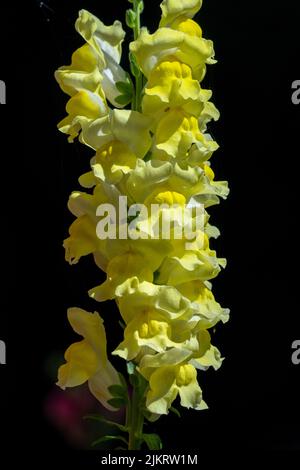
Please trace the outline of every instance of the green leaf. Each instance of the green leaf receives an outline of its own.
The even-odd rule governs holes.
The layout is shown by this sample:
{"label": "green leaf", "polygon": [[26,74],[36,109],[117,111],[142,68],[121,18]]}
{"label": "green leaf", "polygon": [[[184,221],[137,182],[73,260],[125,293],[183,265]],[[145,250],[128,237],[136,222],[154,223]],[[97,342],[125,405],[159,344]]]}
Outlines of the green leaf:
{"label": "green leaf", "polygon": [[116,435],[118,436],[110,435],[106,435],[108,436],[104,436],[92,442],[91,446],[93,447],[99,444],[110,441],[115,440],[119,440],[127,444],[128,446],[128,443],[126,439],[122,436]]}
{"label": "green leaf", "polygon": [[124,106],[128,105],[131,101],[132,100],[132,96],[126,95],[120,95],[114,99],[119,104],[123,106]]}
{"label": "green leaf", "polygon": [[181,416],[180,412],[174,407],[172,405],[170,408],[171,413],[172,412],[180,418]]}
{"label": "green leaf", "polygon": [[126,405],[127,400],[126,402],[123,398],[113,398],[106,401],[113,407],[118,409]]}
{"label": "green leaf", "polygon": [[162,448],[162,442],[158,434],[143,434],[142,437],[146,444],[150,450],[161,450]]}
{"label": "green leaf", "polygon": [[110,426],[118,428],[120,431],[124,432],[128,432],[128,428],[127,427],[115,422],[108,420],[100,415],[93,414],[95,415],[88,415],[83,418],[83,419],[95,421],[104,423]]}
{"label": "green leaf", "polygon": [[[158,420],[161,416],[161,415],[153,413],[152,413],[146,408],[144,408],[143,411],[144,416],[148,421],[152,423]],[[147,424],[146,421],[145,424]]]}
{"label": "green leaf", "polygon": [[136,12],[131,9],[130,9],[126,11],[126,23],[129,28],[134,29],[136,24],[137,15]]}
{"label": "green leaf", "polygon": [[123,385],[118,385],[118,384],[116,385],[112,385],[108,387],[108,389],[112,396],[116,398],[123,398],[127,399],[127,389],[126,387],[125,389]]}
{"label": "green leaf", "polygon": [[132,83],[129,81],[124,82],[120,81],[116,82],[116,87],[121,94],[133,95],[132,94]]}
{"label": "green leaf", "polygon": [[136,59],[135,55],[130,52],[129,54],[130,66],[131,71],[134,77],[138,77],[141,73]]}

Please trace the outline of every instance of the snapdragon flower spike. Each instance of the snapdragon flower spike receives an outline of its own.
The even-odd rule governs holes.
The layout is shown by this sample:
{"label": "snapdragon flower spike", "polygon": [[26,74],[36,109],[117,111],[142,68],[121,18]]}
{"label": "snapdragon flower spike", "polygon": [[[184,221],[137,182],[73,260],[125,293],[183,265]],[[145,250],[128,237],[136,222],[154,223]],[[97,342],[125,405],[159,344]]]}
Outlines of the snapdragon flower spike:
{"label": "snapdragon flower spike", "polygon": [[[89,290],[89,295],[98,302],[115,299],[124,323],[124,338],[112,353],[132,363],[147,382],[145,405],[153,416],[166,415],[178,395],[183,407],[202,410],[207,407],[197,380],[197,370],[218,369],[224,361],[219,351],[211,342],[209,330],[219,323],[228,322],[229,310],[222,307],[213,297],[211,282],[227,264],[210,246],[211,239],[219,236],[220,231],[209,223],[208,208],[228,197],[227,181],[216,181],[210,160],[218,145],[207,131],[210,120],[219,120],[219,112],[211,101],[212,92],[202,87],[207,65],[215,63],[213,43],[203,37],[202,29],[192,18],[201,8],[202,0],[162,0],[162,14],[158,29],[152,35],[143,27],[139,36],[130,44],[131,58],[138,69],[138,81],[144,75],[146,82],[136,110],[109,108],[107,101],[118,107],[116,82],[126,82],[125,72],[120,68],[121,49],[124,33],[119,21],[108,27],[84,9],[80,13],[75,27],[87,43],[73,54],[71,66],[59,69],[56,73],[57,81],[70,98],[67,108],[68,116],[58,125],[73,141],[78,135],[81,142],[95,150],[90,167],[78,180],[85,191],[75,191],[70,195],[69,208],[76,218],[64,243],[67,261],[71,264],[77,263],[81,257],[92,255],[96,264],[107,276],[103,283]],[[66,355],[67,364],[59,371],[59,386],[73,386],[88,381],[92,392],[101,401],[108,391],[100,381],[102,373],[105,383],[118,383],[111,366],[105,366],[107,357],[95,347],[94,338],[105,342],[103,326],[97,315],[81,312],[82,324],[88,323],[88,328],[73,328],[84,337],[83,346],[72,348]],[[167,208],[159,209],[153,218],[142,211],[135,218],[135,226],[147,237],[135,239],[101,238],[98,234],[99,225],[104,219],[96,214],[100,204],[112,204],[118,211],[120,196],[126,196],[129,204],[142,204],[146,209],[155,204],[167,204]],[[192,240],[175,236],[176,227],[183,227],[181,216],[185,207],[196,208],[203,204],[203,226],[198,228]],[[161,226],[156,239],[151,238],[160,220],[175,211],[177,224],[173,226],[168,239]],[[126,221],[116,219],[114,229],[116,234],[121,232]],[[185,224],[195,226],[195,217],[192,212]],[[95,392],[95,379],[102,392]]]}

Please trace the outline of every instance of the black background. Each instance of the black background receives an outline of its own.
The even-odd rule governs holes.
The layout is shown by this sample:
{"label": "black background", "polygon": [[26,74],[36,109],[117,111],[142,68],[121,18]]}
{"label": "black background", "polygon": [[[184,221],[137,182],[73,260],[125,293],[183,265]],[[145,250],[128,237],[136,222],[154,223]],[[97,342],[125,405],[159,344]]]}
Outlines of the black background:
{"label": "black background", "polygon": [[[229,180],[231,191],[229,199],[211,210],[214,223],[221,228],[222,234],[216,245],[219,255],[228,257],[228,267],[213,284],[217,299],[231,310],[231,322],[216,329],[214,341],[226,358],[220,371],[204,373],[200,379],[210,409],[202,413],[183,411],[180,419],[174,416],[163,417],[152,429],[160,433],[166,449],[226,450],[234,454],[239,450],[248,453],[256,451],[300,450],[300,385],[299,381],[300,367],[291,364],[292,342],[300,338],[299,317],[298,255],[299,127],[300,106],[293,105],[291,99],[291,83],[299,78],[300,41],[299,37],[300,9],[297,0],[252,2],[206,0],[197,18],[204,31],[204,36],[214,40],[218,65],[209,67],[204,86],[213,89],[215,103],[221,112],[221,120],[210,128],[221,147],[212,162],[217,178]],[[117,310],[111,304],[95,305],[85,292],[102,280],[90,259],[83,259],[75,268],[65,264],[62,243],[72,218],[66,208],[68,193],[78,188],[77,177],[87,170],[91,151],[78,144],[68,145],[65,136],[59,134],[55,125],[65,114],[64,108],[67,98],[59,89],[52,76],[56,67],[70,63],[71,53],[83,43],[73,27],[79,8],[87,9],[109,24],[116,18],[123,20],[128,3],[124,0],[47,1],[48,8],[39,8],[39,2],[28,0],[22,4],[1,3],[1,57],[0,78],[7,83],[7,104],[0,107],[1,125],[1,235],[4,239],[1,245],[1,308],[0,339],[6,340],[8,365],[0,367],[1,393],[1,447],[12,450],[11,459],[33,462],[42,450],[44,459],[75,455],[75,450],[44,414],[44,402],[54,382],[45,371],[45,365],[55,350],[60,355],[75,337],[66,321],[66,308],[75,304],[87,309],[98,308],[109,328],[117,327]],[[147,0],[143,20],[153,32],[159,17],[159,1]],[[117,345],[117,332],[111,340],[111,348]],[[22,447],[24,452],[13,452]]]}

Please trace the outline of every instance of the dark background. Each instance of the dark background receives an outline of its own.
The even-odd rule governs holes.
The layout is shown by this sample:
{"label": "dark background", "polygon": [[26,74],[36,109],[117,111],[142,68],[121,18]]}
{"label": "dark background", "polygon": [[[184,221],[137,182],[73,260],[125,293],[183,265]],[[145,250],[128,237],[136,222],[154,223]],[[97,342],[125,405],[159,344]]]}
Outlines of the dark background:
{"label": "dark background", "polygon": [[[202,413],[183,411],[180,419],[174,416],[163,417],[152,429],[160,433],[166,449],[197,449],[208,452],[225,449],[233,455],[239,450],[247,453],[300,450],[300,381],[300,367],[291,363],[291,343],[300,337],[299,319],[298,252],[299,130],[300,107],[291,103],[291,83],[299,78],[300,41],[299,37],[300,7],[296,0],[252,2],[205,0],[198,18],[206,37],[214,40],[218,65],[210,67],[203,86],[213,89],[215,103],[221,112],[221,120],[210,128],[221,148],[214,156],[212,162],[217,178],[229,180],[231,191],[229,199],[211,210],[213,222],[221,228],[222,234],[216,245],[219,255],[228,257],[228,268],[214,282],[214,294],[222,304],[231,308],[231,322],[218,327],[213,339],[227,359],[217,373],[208,371],[199,378],[210,409]],[[42,450],[44,459],[75,458],[78,444],[68,438],[66,430],[53,419],[47,403],[56,392],[53,372],[61,361],[63,352],[76,338],[66,320],[66,308],[75,305],[88,309],[98,308],[110,330],[117,329],[117,309],[111,304],[93,304],[85,292],[103,279],[90,259],[82,259],[77,266],[70,267],[65,263],[62,242],[73,219],[66,209],[67,194],[78,188],[77,177],[87,170],[92,152],[78,144],[69,145],[55,125],[65,114],[66,95],[61,92],[53,78],[56,67],[70,63],[71,53],[83,43],[73,27],[79,8],[86,8],[110,25],[116,17],[123,21],[128,3],[124,0],[112,0],[104,3],[99,0],[46,0],[47,7],[39,7],[40,2],[28,0],[22,4],[1,3],[1,55],[0,78],[7,83],[7,104],[0,107],[1,127],[1,235],[4,239],[1,245],[2,274],[0,336],[7,344],[7,366],[0,366],[1,396],[1,451],[9,449],[11,459],[35,463]],[[159,1],[147,0],[143,21],[154,31],[159,17]],[[118,337],[116,333],[109,348],[116,347]]]}

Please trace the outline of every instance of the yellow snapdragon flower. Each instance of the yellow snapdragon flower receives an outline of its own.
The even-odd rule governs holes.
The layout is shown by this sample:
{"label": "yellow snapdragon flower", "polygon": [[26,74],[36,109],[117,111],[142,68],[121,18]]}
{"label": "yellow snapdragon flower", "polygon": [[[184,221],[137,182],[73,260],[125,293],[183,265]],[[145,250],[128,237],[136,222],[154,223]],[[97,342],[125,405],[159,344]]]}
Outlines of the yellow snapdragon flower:
{"label": "yellow snapdragon flower", "polygon": [[117,372],[110,362],[108,361],[106,349],[106,336],[103,321],[97,312],[91,313],[78,308],[70,308],[68,311],[68,319],[75,332],[84,338],[82,341],[72,344],[67,350],[65,354],[66,363],[59,368],[57,384],[63,389],[76,386],[81,385],[87,382],[91,392],[108,410],[115,410],[107,401],[112,397],[108,389],[109,386],[119,384],[120,380]]}
{"label": "yellow snapdragon flower", "polygon": [[142,29],[141,33],[138,39],[130,45],[130,50],[136,56],[139,65],[145,76],[148,78],[151,72],[159,63],[170,59],[174,59],[187,65],[192,69],[194,78],[201,80],[205,77],[206,67],[204,65],[214,63],[214,51],[213,42],[197,36],[193,36],[184,32],[169,28],[162,27],[150,35],[146,29]]}
{"label": "yellow snapdragon flower", "polygon": [[205,90],[200,87],[199,81],[193,78],[191,68],[186,64],[173,60],[160,62],[151,72],[145,90],[145,95],[142,102],[143,110],[145,114],[154,116],[157,115],[160,119],[162,113],[175,108],[180,108],[184,111],[195,116],[199,116],[203,110],[206,102],[211,98],[212,94],[211,90]]}

